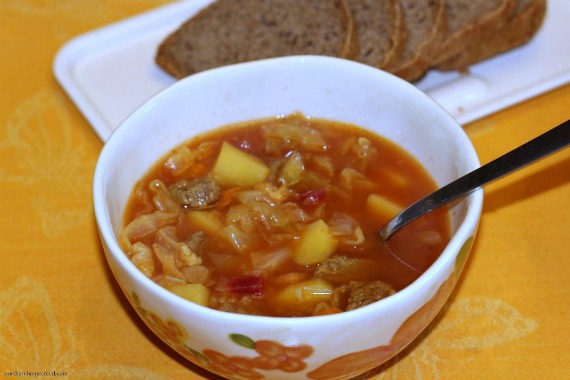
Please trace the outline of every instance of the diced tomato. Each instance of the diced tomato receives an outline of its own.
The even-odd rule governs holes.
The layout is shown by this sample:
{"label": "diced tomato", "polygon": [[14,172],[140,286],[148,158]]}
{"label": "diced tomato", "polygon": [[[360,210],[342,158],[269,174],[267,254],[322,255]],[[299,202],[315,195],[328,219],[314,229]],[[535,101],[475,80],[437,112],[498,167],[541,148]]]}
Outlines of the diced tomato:
{"label": "diced tomato", "polygon": [[313,189],[306,192],[298,195],[298,201],[301,205],[306,206],[316,206],[320,204],[325,198],[326,194],[326,190],[323,188],[319,188],[317,189]]}
{"label": "diced tomato", "polygon": [[265,284],[264,277],[257,275],[245,275],[243,276],[235,277],[229,280],[228,287],[229,292],[236,294],[247,295],[260,295],[264,293]]}

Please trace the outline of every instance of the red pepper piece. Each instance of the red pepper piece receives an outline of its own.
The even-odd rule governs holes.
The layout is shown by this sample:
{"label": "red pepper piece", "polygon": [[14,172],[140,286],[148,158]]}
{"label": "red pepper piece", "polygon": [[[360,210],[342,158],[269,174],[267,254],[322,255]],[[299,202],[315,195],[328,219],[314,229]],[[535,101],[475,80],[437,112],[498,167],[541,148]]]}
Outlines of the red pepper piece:
{"label": "red pepper piece", "polygon": [[262,295],[264,291],[265,284],[264,277],[257,275],[246,275],[242,276],[231,278],[228,284],[228,289],[231,293],[245,295]]}
{"label": "red pepper piece", "polygon": [[323,188],[319,188],[317,189],[313,189],[306,192],[298,195],[298,201],[301,205],[306,206],[316,206],[321,203],[324,199],[326,195],[326,190]]}

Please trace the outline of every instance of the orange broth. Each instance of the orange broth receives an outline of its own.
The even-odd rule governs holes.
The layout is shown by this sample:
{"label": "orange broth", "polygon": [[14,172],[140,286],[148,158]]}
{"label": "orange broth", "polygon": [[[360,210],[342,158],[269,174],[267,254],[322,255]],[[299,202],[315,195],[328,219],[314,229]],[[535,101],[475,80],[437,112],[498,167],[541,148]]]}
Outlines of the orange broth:
{"label": "orange broth", "polygon": [[[437,210],[405,227],[392,238],[388,246],[383,245],[377,235],[377,229],[389,220],[394,212],[378,206],[374,199],[386,200],[402,208],[436,189],[435,183],[423,167],[408,153],[388,140],[353,125],[294,114],[284,117],[251,121],[221,128],[192,139],[175,149],[151,168],[135,187],[128,203],[124,217],[123,248],[136,266],[157,283],[194,302],[224,311],[271,316],[307,316],[334,313],[366,305],[408,286],[434,262],[450,239],[450,222],[447,208]],[[223,141],[254,159],[266,175],[252,186],[237,185],[226,179],[218,180],[215,168]],[[192,181],[197,178],[213,178],[220,193],[212,204],[204,207],[175,206],[161,199],[170,193],[164,190],[181,180]],[[380,295],[361,290],[370,282],[386,285],[392,290]],[[299,258],[308,251],[310,256],[319,251],[322,259]],[[311,225],[315,231],[307,232]]]}

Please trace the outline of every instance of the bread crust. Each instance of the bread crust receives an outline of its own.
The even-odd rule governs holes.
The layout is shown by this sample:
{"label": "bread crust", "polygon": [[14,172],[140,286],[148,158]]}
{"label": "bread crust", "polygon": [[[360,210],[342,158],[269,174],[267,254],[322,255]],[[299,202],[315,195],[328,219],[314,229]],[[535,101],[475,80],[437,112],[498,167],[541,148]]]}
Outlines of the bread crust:
{"label": "bread crust", "polygon": [[343,48],[342,47],[341,52],[339,55],[340,58],[355,59],[359,51],[359,43],[357,31],[355,22],[352,16],[347,0],[341,0],[345,23],[346,23],[346,36]]}
{"label": "bread crust", "polygon": [[[514,0],[501,0],[500,2],[496,2],[495,7],[479,15],[473,16],[472,22],[461,24],[459,27],[453,28],[453,21],[450,19],[448,23],[449,27],[447,35],[439,48],[437,56],[433,57],[432,67],[440,68],[440,65],[449,60],[456,59],[467,47],[471,47],[478,41],[484,40],[486,33],[490,33],[508,21],[516,4]],[[476,4],[471,0],[445,0],[449,18],[455,13],[469,7],[467,4]]]}
{"label": "bread crust", "polygon": [[437,68],[443,71],[466,71],[469,66],[491,57],[502,53],[524,44],[532,38],[540,28],[543,22],[546,11],[546,0],[518,0],[515,8],[506,23],[502,24],[490,29],[482,30],[474,37],[477,39],[469,48],[439,64]]}
{"label": "bread crust", "polygon": [[396,75],[408,81],[414,81],[422,77],[430,67],[434,53],[442,42],[447,30],[447,11],[445,5],[445,0],[401,0],[403,5],[404,13],[407,7],[405,6],[406,2],[422,8],[421,14],[425,15],[428,25],[419,30],[411,22],[412,14],[405,17],[408,28],[408,37],[411,38],[413,33],[422,33],[422,36],[417,36],[415,41],[408,40],[401,58],[393,67],[391,71]]}
{"label": "bread crust", "polygon": [[359,45],[355,60],[375,67],[387,70],[399,59],[403,50],[407,32],[401,7],[400,0],[346,0],[355,24],[355,28]]}
{"label": "bread crust", "polygon": [[392,47],[388,52],[384,62],[378,65],[379,68],[389,71],[393,71],[394,67],[399,61],[404,50],[408,32],[405,18],[403,8],[400,1],[396,1],[394,10],[395,16],[393,33],[391,37]]}

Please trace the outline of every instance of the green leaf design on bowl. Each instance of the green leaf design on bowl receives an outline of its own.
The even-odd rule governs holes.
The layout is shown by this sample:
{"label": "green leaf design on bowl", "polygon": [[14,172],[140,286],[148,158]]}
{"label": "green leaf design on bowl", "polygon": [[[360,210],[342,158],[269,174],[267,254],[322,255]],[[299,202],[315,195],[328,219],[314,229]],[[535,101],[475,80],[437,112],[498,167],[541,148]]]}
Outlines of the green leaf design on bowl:
{"label": "green leaf design on bowl", "polygon": [[210,360],[204,355],[200,352],[192,348],[185,344],[183,346],[198,360],[204,363],[210,363]]}
{"label": "green leaf design on bowl", "polygon": [[234,342],[239,345],[249,349],[255,349],[256,344],[255,341],[250,338],[246,336],[241,334],[234,333],[229,335],[229,338]]}
{"label": "green leaf design on bowl", "polygon": [[131,293],[132,299],[137,306],[140,306],[141,304],[140,298],[139,298],[138,294],[134,291]]}

